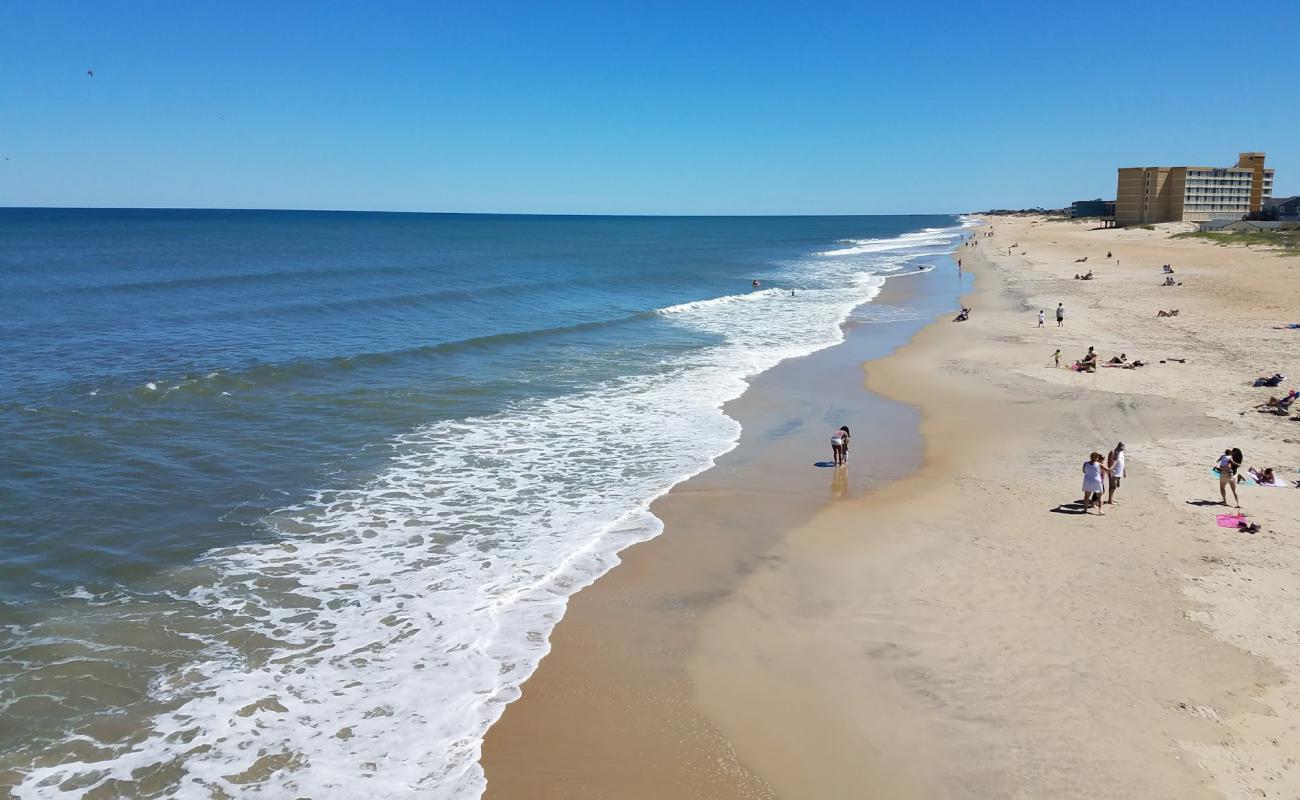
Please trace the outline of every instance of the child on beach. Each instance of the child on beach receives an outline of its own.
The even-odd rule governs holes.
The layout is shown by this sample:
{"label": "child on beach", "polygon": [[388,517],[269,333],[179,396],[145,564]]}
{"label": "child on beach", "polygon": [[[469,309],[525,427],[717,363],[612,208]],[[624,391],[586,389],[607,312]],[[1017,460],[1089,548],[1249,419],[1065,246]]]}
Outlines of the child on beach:
{"label": "child on beach", "polygon": [[1051,356],[1054,360],[1056,369],[1060,367],[1060,361],[1061,351],[1058,347]]}
{"label": "child on beach", "polygon": [[1040,310],[1038,317],[1038,327],[1040,328],[1044,327],[1045,323],[1045,310]]}

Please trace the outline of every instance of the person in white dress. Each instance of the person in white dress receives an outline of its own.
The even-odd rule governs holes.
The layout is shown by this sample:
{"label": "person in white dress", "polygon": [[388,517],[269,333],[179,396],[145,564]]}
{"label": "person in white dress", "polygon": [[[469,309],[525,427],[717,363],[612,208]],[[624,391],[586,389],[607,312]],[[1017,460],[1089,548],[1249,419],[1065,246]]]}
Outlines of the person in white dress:
{"label": "person in white dress", "polygon": [[1109,474],[1109,471],[1103,462],[1103,456],[1097,452],[1092,452],[1088,461],[1083,466],[1083,473],[1084,477],[1082,490],[1084,494],[1085,513],[1095,505],[1098,511],[1098,515],[1103,515],[1102,508],[1102,495],[1105,490],[1106,478]]}

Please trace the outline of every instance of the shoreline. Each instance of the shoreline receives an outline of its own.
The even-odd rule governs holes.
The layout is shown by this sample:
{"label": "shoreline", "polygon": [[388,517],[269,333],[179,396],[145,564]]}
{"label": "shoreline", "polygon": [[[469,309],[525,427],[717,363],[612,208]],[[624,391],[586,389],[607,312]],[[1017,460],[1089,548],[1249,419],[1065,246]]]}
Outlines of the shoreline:
{"label": "shoreline", "polygon": [[[960,254],[978,276],[970,323],[932,322],[892,355],[866,363],[866,386],[919,412],[926,459],[920,470],[880,489],[834,503],[776,533],[762,552],[687,585],[673,584],[714,537],[687,538],[679,521],[595,585],[607,601],[561,622],[552,654],[484,744],[489,797],[1122,797],[1241,798],[1300,794],[1300,768],[1283,743],[1300,740],[1300,705],[1287,687],[1300,679],[1299,554],[1285,532],[1300,530],[1300,491],[1244,488],[1243,506],[1265,526],[1256,537],[1215,526],[1216,483],[1206,474],[1216,452],[1241,444],[1250,464],[1296,470],[1300,427],[1276,416],[1248,413],[1269,391],[1248,388],[1255,374],[1295,373],[1296,334],[1271,328],[1300,305],[1300,261],[1165,237],[1167,230],[1099,230],[1029,218],[997,219],[995,238]],[[1128,445],[1130,474],[1104,517],[1071,513],[1088,449],[1108,450],[1119,439]],[[726,536],[745,502],[715,487],[695,494],[689,529]],[[1072,361],[1089,345],[1152,362],[1150,368],[1076,373],[1045,364],[1056,346]],[[651,717],[589,715],[589,698],[640,698],[647,708],[660,696],[686,699]],[[627,628],[657,615],[687,631],[659,648],[658,628]],[[1066,327],[1037,329],[1036,314],[1060,301],[1067,305]],[[1182,287],[1160,287],[1161,263],[1175,263]],[[1071,280],[1081,254],[1099,274],[1093,282]],[[1153,311],[1173,305],[1182,316],[1160,320]],[[646,610],[646,596],[669,605]]]}
{"label": "shoreline", "polygon": [[[809,520],[826,505],[857,497],[920,466],[921,443],[914,410],[880,398],[862,387],[861,364],[901,347],[938,313],[952,313],[962,280],[949,256],[933,256],[936,269],[890,276],[877,296],[850,314],[841,343],[782,363],[752,379],[744,395],[724,405],[724,412],[742,424],[741,440],[709,469],[681,483],[652,503],[651,512],[664,523],[661,535],[620,552],[620,564],[570,600],[564,617],[552,632],[550,652],[484,739],[482,763],[489,784],[484,797],[604,797],[616,791],[620,797],[713,796],[725,786],[725,796],[769,797],[760,780],[738,761],[715,727],[695,710],[685,658],[695,647],[693,622],[763,562],[765,552],[787,531]],[[829,459],[828,433],[844,421],[875,423],[876,433],[856,436],[849,470],[810,468],[809,462]],[[866,463],[869,445],[897,454],[890,467]],[[660,735],[669,729],[686,732],[678,738]]]}

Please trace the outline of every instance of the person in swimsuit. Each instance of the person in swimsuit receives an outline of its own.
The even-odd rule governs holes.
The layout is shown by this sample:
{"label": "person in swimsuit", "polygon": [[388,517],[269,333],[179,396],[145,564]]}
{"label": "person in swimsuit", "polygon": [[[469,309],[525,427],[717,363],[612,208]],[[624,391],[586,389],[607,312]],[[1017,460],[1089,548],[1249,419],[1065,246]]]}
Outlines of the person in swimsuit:
{"label": "person in swimsuit", "polygon": [[846,462],[850,436],[847,426],[842,426],[832,434],[831,443],[833,454],[833,459],[836,466],[843,466]]}
{"label": "person in swimsuit", "polygon": [[1235,507],[1240,508],[1239,500],[1236,489],[1235,473],[1241,462],[1235,460],[1233,450],[1229,449],[1218,459],[1217,468],[1219,475],[1219,486],[1221,494],[1221,503],[1227,506],[1226,491],[1225,487],[1230,488],[1234,498]]}

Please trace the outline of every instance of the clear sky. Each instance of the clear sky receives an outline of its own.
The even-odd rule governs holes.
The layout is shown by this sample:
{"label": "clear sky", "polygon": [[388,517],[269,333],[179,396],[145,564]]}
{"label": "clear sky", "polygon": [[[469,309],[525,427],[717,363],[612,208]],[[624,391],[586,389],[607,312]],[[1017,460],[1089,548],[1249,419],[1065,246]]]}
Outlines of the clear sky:
{"label": "clear sky", "polygon": [[7,0],[0,5],[0,205],[316,208],[555,213],[904,213],[1065,204],[1074,199],[1114,196],[1117,165],[1231,164],[1240,150],[1265,150],[1278,175],[1278,192],[1300,193],[1300,3],[1275,0],[1242,11],[1221,2],[973,2],[729,3],[566,0],[354,3],[220,0],[63,2]]}

